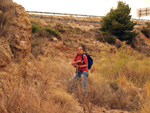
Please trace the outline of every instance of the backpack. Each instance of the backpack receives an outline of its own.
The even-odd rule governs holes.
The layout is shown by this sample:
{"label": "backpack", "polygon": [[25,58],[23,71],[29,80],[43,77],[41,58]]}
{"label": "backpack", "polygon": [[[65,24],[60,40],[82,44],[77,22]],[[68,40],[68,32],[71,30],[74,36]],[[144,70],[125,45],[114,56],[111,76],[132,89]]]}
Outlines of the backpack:
{"label": "backpack", "polygon": [[88,60],[88,69],[92,69],[91,68],[93,64],[93,60],[89,54],[87,53],[83,53],[82,56],[82,61],[83,59],[83,55],[86,55]]}

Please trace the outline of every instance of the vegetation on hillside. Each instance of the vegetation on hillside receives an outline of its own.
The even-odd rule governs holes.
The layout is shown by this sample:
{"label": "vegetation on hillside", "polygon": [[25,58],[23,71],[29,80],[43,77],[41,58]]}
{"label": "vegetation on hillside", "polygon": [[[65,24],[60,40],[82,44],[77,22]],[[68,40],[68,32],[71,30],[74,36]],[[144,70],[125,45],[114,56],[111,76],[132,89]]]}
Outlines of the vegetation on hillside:
{"label": "vegetation on hillside", "polygon": [[100,34],[98,38],[97,36],[97,40],[104,43],[108,43],[114,45],[115,45],[116,41],[116,37],[108,33],[98,33]]}
{"label": "vegetation on hillside", "polygon": [[121,1],[119,1],[118,4],[117,8],[115,9],[112,8],[108,14],[103,18],[102,27],[100,29],[102,32],[116,36],[119,40],[124,41],[124,40],[128,42],[131,42],[132,40],[137,34],[133,29],[136,24],[137,23],[135,23],[130,20],[131,19],[130,10],[132,9],[128,7],[130,6],[125,3]]}
{"label": "vegetation on hillside", "polygon": [[49,37],[54,36],[58,38],[59,39],[61,39],[60,32],[59,32],[52,28],[48,26],[41,26],[35,23],[32,23],[32,33],[39,33],[37,34],[41,37]]}
{"label": "vegetation on hillside", "polygon": [[[127,48],[126,49],[122,48],[118,49],[113,52],[110,52],[111,46],[106,44],[108,50],[100,52],[96,51],[97,50],[93,51],[93,55],[94,63],[89,75],[88,82],[89,93],[86,98],[82,95],[82,91],[80,81],[73,90],[73,94],[70,94],[68,91],[69,80],[72,76],[75,70],[67,63],[68,59],[67,55],[65,51],[59,55],[54,55],[53,57],[54,52],[50,53],[50,56],[46,58],[44,57],[37,57],[38,59],[40,58],[40,63],[46,66],[36,68],[36,70],[42,71],[41,76],[48,75],[47,73],[49,73],[51,77],[46,79],[49,80],[54,81],[54,83],[58,83],[59,90],[55,91],[54,95],[60,94],[58,98],[56,103],[53,103],[54,108],[56,106],[58,107],[57,112],[60,110],[63,112],[76,112],[69,108],[72,106],[69,101],[67,105],[64,99],[64,95],[73,96],[71,101],[75,103],[73,108],[76,107],[75,109],[80,111],[80,110],[84,111],[85,110],[89,112],[93,111],[94,107],[104,107],[107,109],[117,109],[129,111],[134,112],[144,113],[149,112],[149,104],[150,104],[148,100],[150,96],[149,94],[150,82],[149,73],[150,75],[149,66],[150,68],[149,58],[139,53]],[[72,45],[73,41],[77,42],[81,42],[85,37],[79,38],[73,38],[74,34],[78,34],[78,36],[83,35],[88,39],[84,33],[82,34],[81,29],[74,29],[70,27],[65,27],[62,25],[56,25],[54,28],[58,31],[57,26],[61,32],[61,28],[64,32],[60,35],[63,37],[66,33],[70,37],[62,40],[67,42],[66,48],[75,48],[75,45]],[[94,48],[89,48],[91,42],[86,40],[86,47],[84,42],[83,44],[87,51]],[[55,44],[58,49],[62,48],[60,44]],[[106,34],[99,34],[102,36],[111,36]],[[63,105],[58,103],[64,103],[66,104],[65,109]],[[46,106],[50,106],[52,105],[48,102]],[[45,93],[50,96],[53,97],[50,93]],[[44,92],[48,92],[47,88]],[[37,66],[39,65],[33,65],[32,67]],[[54,101],[46,99],[48,101]],[[53,109],[50,107],[52,110],[56,110],[56,109]],[[58,67],[57,72],[55,71]],[[46,69],[43,67],[47,67]],[[56,88],[53,89],[56,90]],[[70,41],[70,46],[69,44]],[[48,86],[51,87],[53,86]]]}
{"label": "vegetation on hillside", "polygon": [[138,53],[133,53],[127,50],[120,49],[114,53],[105,52],[101,53],[101,57],[96,55],[94,58],[94,65],[91,70],[90,74],[88,78],[88,84],[89,92],[86,98],[82,95],[81,85],[80,80],[74,89],[72,94],[68,93],[69,79],[73,76],[74,68],[70,66],[67,62],[64,54],[63,57],[50,56],[46,57],[40,56],[36,59],[31,56],[30,60],[27,64],[26,70],[22,70],[17,74],[25,73],[23,77],[18,77],[17,75],[13,75],[15,79],[9,76],[10,75],[6,76],[11,80],[6,82],[8,87],[3,88],[0,92],[1,98],[0,111],[2,112],[6,112],[8,111],[16,113],[21,112],[27,112],[38,113],[42,112],[47,113],[60,113],[58,112],[67,113],[73,113],[80,112],[84,109],[89,112],[93,110],[96,107],[104,107],[108,109],[117,109],[129,111],[134,112],[145,113],[149,112],[149,101],[150,97],[149,93],[150,85],[149,71],[150,63],[148,62],[149,58],[145,56]]}
{"label": "vegetation on hillside", "polygon": [[143,27],[141,31],[147,38],[150,38],[150,23],[147,22],[147,27]]}
{"label": "vegetation on hillside", "polygon": [[[120,112],[126,111],[140,113],[150,113],[150,70],[150,57],[147,56],[135,51],[129,47],[124,47],[117,49],[113,46],[106,43],[101,43],[95,39],[97,39],[103,42],[107,42],[112,44],[116,44],[116,37],[122,40],[130,41],[136,35],[130,35],[136,33],[131,31],[122,31],[123,35],[119,35],[115,30],[129,28],[128,30],[132,30],[134,25],[134,24],[127,19],[127,26],[122,28],[122,23],[115,22],[119,18],[112,18],[115,29],[111,29],[110,31],[104,30],[102,35],[98,29],[94,29],[87,31],[82,30],[79,28],[74,28],[70,26],[65,26],[62,24],[57,24],[52,27],[49,22],[47,25],[41,25],[36,23],[32,21],[31,53],[25,61],[19,61],[21,62],[14,61],[4,69],[5,68],[1,67],[2,72],[0,76],[0,113],[86,113],[84,112],[91,113],[93,112],[98,113],[103,112],[114,109],[123,110]],[[82,45],[92,57],[94,60],[93,66],[89,72],[88,81],[88,94],[83,96],[81,81],[78,81],[74,88],[72,93],[70,93],[68,88],[70,85],[69,80],[73,75],[76,70],[70,64],[71,61],[76,52],[75,49],[78,45]],[[129,7],[122,2],[118,2],[118,9],[112,9],[108,15],[113,15],[109,17],[115,17],[114,12],[120,15],[120,10],[125,9],[123,14],[125,14],[119,22],[123,22],[123,19],[130,18],[129,14],[130,10]],[[53,36],[60,40],[56,42],[49,40]],[[104,17],[104,20],[111,20],[110,18]],[[101,110],[104,106],[105,110]],[[100,35],[101,38],[97,37]]]}

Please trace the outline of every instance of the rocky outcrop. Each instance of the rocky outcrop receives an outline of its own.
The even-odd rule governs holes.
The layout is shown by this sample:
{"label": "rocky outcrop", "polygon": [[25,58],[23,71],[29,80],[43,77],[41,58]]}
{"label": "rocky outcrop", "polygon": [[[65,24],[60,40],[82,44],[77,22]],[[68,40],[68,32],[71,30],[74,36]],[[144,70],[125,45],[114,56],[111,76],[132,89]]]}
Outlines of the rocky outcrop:
{"label": "rocky outcrop", "polygon": [[16,60],[14,61],[19,61],[26,57],[30,53],[31,45],[30,47],[31,29],[31,25],[27,14],[25,10],[22,6],[12,2],[12,0],[1,0],[0,3],[0,18],[1,16],[0,23],[0,44],[1,42],[0,49],[0,62],[1,62],[0,66],[5,66],[11,62],[11,61]]}
{"label": "rocky outcrop", "polygon": [[6,39],[1,37],[0,40],[0,67],[1,67],[5,66],[11,62],[12,54],[11,50],[9,46],[9,43],[5,40]]}
{"label": "rocky outcrop", "polygon": [[[30,52],[31,46],[30,48],[31,30],[31,25],[27,14],[25,10],[22,6],[18,5],[17,4],[12,2],[12,0],[0,0],[0,101],[2,102],[6,95],[6,94],[10,93],[11,97],[12,96],[12,92],[15,91],[16,88],[20,86],[19,83],[21,81],[25,78],[26,72],[26,67],[28,67],[27,60],[28,62],[28,57]],[[12,112],[11,111],[3,110],[2,111],[1,106],[3,104],[0,104],[0,113],[8,112]],[[4,105],[5,103],[5,102],[3,103]]]}

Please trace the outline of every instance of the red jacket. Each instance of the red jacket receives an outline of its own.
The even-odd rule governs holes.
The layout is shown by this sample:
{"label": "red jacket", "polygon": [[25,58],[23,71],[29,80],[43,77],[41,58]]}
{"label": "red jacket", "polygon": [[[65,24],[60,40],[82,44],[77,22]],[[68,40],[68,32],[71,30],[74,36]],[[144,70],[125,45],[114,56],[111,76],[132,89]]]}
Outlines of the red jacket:
{"label": "red jacket", "polygon": [[[83,55],[83,63],[78,63],[79,66],[87,64],[88,65],[88,61],[87,56],[85,55]],[[71,62],[79,61],[77,60],[82,60],[82,54],[78,55],[80,54],[77,55],[77,53],[74,57],[73,61]],[[77,69],[77,71],[88,71],[88,67],[89,66],[85,67],[82,67]]]}

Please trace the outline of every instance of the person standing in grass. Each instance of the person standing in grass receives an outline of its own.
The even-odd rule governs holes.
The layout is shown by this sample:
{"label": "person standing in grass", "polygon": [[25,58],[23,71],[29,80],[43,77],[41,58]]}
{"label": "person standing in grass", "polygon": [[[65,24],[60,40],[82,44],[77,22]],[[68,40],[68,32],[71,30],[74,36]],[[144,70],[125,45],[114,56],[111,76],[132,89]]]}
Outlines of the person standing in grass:
{"label": "person standing in grass", "polygon": [[74,85],[76,81],[77,82],[81,77],[82,83],[82,84],[84,91],[85,95],[87,92],[87,84],[88,70],[88,60],[86,55],[84,54],[83,53],[83,48],[82,47],[78,47],[77,52],[77,54],[75,55],[73,60],[71,64],[72,64],[72,66],[76,68],[76,71],[74,75],[71,79],[70,81],[72,85],[71,86],[73,89],[73,83]]}

